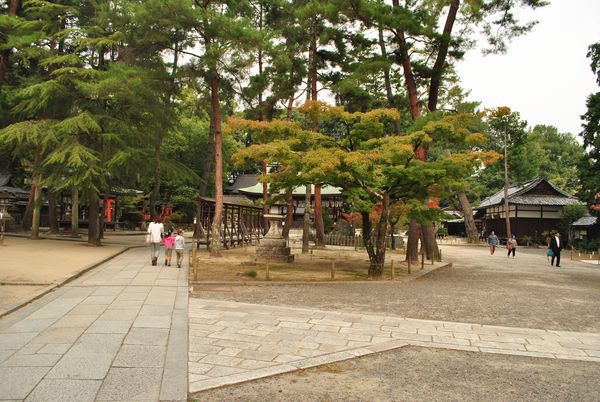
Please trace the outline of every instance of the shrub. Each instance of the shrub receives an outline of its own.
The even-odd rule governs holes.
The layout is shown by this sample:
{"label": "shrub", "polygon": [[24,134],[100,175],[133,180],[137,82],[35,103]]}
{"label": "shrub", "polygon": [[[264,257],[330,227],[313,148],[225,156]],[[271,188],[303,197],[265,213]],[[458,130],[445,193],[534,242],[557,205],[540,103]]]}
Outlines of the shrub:
{"label": "shrub", "polygon": [[257,276],[257,272],[254,270],[250,270],[246,272],[245,271],[245,275],[252,278],[256,278]]}

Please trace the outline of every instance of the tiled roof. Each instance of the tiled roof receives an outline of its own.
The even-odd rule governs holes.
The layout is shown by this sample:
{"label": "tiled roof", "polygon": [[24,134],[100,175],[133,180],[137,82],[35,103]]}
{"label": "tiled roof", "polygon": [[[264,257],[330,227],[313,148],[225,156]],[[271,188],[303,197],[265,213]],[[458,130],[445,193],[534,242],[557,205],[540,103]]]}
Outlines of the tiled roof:
{"label": "tiled roof", "polygon": [[549,196],[529,195],[531,196],[519,196],[509,197],[509,201],[511,204],[526,205],[540,205],[563,206],[572,203],[580,203],[577,199],[573,197]]}
{"label": "tiled roof", "polygon": [[257,184],[257,178],[261,175],[257,174],[240,174],[235,181],[231,186],[227,186],[225,189],[232,193],[237,193],[239,189],[253,186]]}
{"label": "tiled roof", "polygon": [[584,227],[591,226],[595,225],[598,221],[598,218],[594,216],[584,216],[571,224],[571,226],[580,226]]}
{"label": "tiled roof", "polygon": [[[529,181],[512,186],[508,188],[508,199],[510,204],[531,205],[555,205],[560,206],[579,201],[554,185],[542,177],[538,177]],[[553,189],[563,195],[527,195],[527,193],[543,181],[545,181]],[[504,190],[501,190],[493,195],[483,200],[477,209],[481,209],[500,204],[504,202]]]}
{"label": "tiled roof", "polygon": [[[263,188],[261,183],[257,183],[253,186],[245,188],[241,188],[238,190],[240,193],[251,194],[262,194]],[[341,190],[340,188],[324,185],[321,189],[321,194],[326,196],[329,195],[341,195]],[[304,195],[306,192],[306,186],[299,186],[293,189],[293,195]],[[314,187],[312,187],[312,192],[314,195]]]}

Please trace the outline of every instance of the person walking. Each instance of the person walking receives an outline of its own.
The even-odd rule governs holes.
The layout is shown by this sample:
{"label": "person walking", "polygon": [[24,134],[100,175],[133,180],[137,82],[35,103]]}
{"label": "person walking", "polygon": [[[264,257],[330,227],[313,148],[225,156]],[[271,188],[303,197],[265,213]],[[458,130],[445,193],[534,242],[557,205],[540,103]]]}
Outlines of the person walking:
{"label": "person walking", "polygon": [[185,239],[183,236],[183,230],[179,229],[178,231],[177,229],[177,235],[174,240],[177,259],[177,268],[181,268],[181,267],[185,245]]}
{"label": "person walking", "polygon": [[490,250],[490,255],[493,255],[495,251],[496,246],[497,246],[499,241],[497,235],[496,237],[495,231],[492,231],[490,235],[488,237],[488,243]]}
{"label": "person walking", "polygon": [[554,266],[554,263],[556,259],[556,267],[560,267],[561,251],[563,247],[563,242],[562,242],[560,233],[557,231],[555,235],[551,238],[550,244],[550,248],[553,253],[553,254],[551,258],[551,266]]}
{"label": "person walking", "polygon": [[164,226],[162,222],[160,217],[156,217],[153,222],[150,223],[147,230],[150,238],[150,242],[151,260],[153,266],[156,266],[159,255],[161,242],[162,242],[162,237],[164,233]]}
{"label": "person walking", "polygon": [[171,266],[171,262],[174,243],[175,242],[175,238],[173,234],[173,230],[169,229],[166,234],[163,238],[163,244],[165,247],[165,266]]}
{"label": "person walking", "polygon": [[507,246],[508,252],[507,257],[510,257],[511,252],[513,256],[514,259],[515,257],[515,252],[518,245],[517,243],[516,236],[513,234],[511,238],[507,241]]}

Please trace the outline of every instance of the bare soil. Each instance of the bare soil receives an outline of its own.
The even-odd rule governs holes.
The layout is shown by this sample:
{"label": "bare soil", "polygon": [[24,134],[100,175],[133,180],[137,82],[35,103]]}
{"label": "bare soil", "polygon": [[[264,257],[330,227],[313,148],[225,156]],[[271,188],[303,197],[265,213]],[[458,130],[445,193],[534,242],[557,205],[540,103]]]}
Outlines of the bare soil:
{"label": "bare soil", "polygon": [[[97,247],[91,247],[83,242],[50,240],[46,239],[38,240],[31,240],[24,238],[7,236],[4,240],[4,246],[0,248],[0,301],[0,310],[7,305],[15,303],[59,279],[88,265],[101,260],[121,250],[124,246],[114,244]],[[27,283],[36,285],[21,285]]]}
{"label": "bare soil", "polygon": [[[269,266],[269,276],[271,281],[302,281],[307,282],[331,280],[332,265],[334,268],[336,281],[368,280],[369,259],[365,251],[356,251],[351,248],[330,247],[326,249],[314,249],[308,254],[302,254],[300,249],[292,249],[295,256],[294,262],[288,263],[273,261],[268,261],[255,255],[255,247],[245,247],[222,251],[222,257],[215,258],[205,251],[198,252],[197,256],[199,267],[197,277],[197,281],[239,281],[266,280],[267,262]],[[407,265],[403,262],[405,255],[394,251],[390,251],[383,279],[391,279],[391,261],[394,260],[395,280],[401,281],[407,277]],[[253,271],[257,276],[250,276]],[[420,266],[412,269],[419,270]]]}
{"label": "bare soil", "polygon": [[598,401],[600,397],[600,364],[575,361],[568,361],[424,348],[406,347],[391,351],[241,384],[203,392],[192,395],[192,400],[201,401],[429,401]]}

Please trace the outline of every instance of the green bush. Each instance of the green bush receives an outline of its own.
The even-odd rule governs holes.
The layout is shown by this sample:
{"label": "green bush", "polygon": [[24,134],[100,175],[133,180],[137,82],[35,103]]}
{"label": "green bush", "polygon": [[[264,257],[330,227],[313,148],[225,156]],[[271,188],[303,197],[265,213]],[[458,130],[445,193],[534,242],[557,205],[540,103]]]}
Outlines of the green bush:
{"label": "green bush", "polygon": [[254,270],[250,270],[244,273],[244,275],[245,275],[252,278],[256,278],[257,276],[257,272]]}
{"label": "green bush", "polygon": [[593,239],[588,241],[582,240],[576,240],[574,243],[574,247],[577,249],[586,251],[590,252],[594,252],[600,249],[600,239]]}

